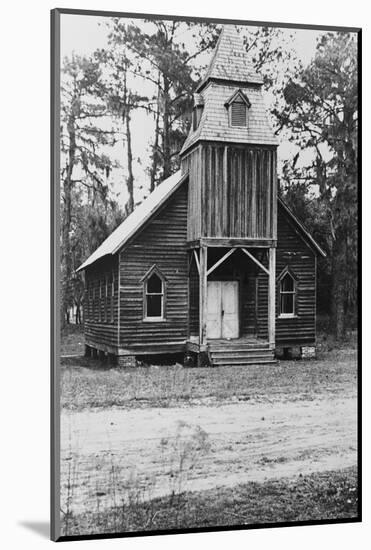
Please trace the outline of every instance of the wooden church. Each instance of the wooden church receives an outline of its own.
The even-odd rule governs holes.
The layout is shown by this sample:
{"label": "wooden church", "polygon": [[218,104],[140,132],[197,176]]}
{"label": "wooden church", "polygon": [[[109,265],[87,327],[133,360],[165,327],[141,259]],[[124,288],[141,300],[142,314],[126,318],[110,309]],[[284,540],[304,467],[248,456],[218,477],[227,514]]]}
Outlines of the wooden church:
{"label": "wooden church", "polygon": [[302,224],[277,195],[276,152],[278,142],[269,123],[264,104],[261,78],[252,68],[237,29],[230,24],[223,28],[206,76],[196,90],[191,130],[180,153],[181,169],[158,186],[78,269],[85,271],[85,291],[84,322],[87,354],[117,356],[119,365],[135,365],[137,357],[184,352],[199,365],[244,365],[273,362],[276,349],[298,347],[305,353],[315,351],[316,291],[316,258],[324,253]]}

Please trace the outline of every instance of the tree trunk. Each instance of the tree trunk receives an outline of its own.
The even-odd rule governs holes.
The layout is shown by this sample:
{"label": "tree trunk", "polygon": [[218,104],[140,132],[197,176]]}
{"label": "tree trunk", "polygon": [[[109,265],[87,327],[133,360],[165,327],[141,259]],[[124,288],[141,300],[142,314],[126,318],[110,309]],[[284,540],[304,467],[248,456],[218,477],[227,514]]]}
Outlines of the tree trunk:
{"label": "tree trunk", "polygon": [[75,324],[78,325],[82,324],[81,323],[81,313],[80,304],[76,304],[75,320]]}
{"label": "tree trunk", "polygon": [[[62,229],[62,271],[63,275],[62,280],[62,305],[63,311],[67,312],[71,302],[70,297],[71,289],[70,289],[72,277],[72,262],[70,236],[71,225],[72,185],[72,175],[75,162],[76,146],[75,121],[74,115],[71,114],[68,121],[67,128],[69,139],[68,164],[66,176],[63,182],[63,195],[64,203]],[[62,320],[63,325],[69,322],[68,315],[63,315]]]}
{"label": "tree trunk", "polygon": [[170,136],[170,113],[169,104],[170,100],[169,93],[169,88],[170,88],[168,79],[164,76],[163,88],[164,86],[164,101],[163,124],[163,178],[165,179],[171,175],[171,159]]}
{"label": "tree trunk", "polygon": [[333,250],[332,267],[332,325],[335,337],[339,340],[343,339],[346,333],[345,305],[346,303],[346,283],[345,279],[346,275],[345,264],[342,259],[344,244],[339,238],[334,244]]}
{"label": "tree trunk", "polygon": [[127,188],[129,196],[127,203],[127,211],[129,215],[134,209],[134,179],[132,167],[132,149],[131,140],[130,117],[130,110],[128,106],[125,111],[126,141],[127,139],[127,163],[128,167]]}
{"label": "tree trunk", "polygon": [[159,106],[160,97],[159,90],[158,92],[157,109],[156,113],[155,126],[155,136],[153,148],[152,163],[151,171],[150,190],[151,193],[156,187],[156,176],[158,164],[158,158],[159,136],[159,131],[160,109],[160,104]]}

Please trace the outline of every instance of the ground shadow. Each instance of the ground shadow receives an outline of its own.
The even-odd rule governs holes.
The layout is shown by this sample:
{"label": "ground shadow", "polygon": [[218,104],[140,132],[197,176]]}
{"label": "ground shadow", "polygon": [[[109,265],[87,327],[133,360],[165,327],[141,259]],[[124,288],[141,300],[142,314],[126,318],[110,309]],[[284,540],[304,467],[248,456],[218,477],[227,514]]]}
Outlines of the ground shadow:
{"label": "ground shadow", "polygon": [[45,522],[41,521],[20,521],[19,525],[28,529],[36,533],[42,537],[42,538],[46,538],[49,539],[50,537],[50,523],[46,521]]}

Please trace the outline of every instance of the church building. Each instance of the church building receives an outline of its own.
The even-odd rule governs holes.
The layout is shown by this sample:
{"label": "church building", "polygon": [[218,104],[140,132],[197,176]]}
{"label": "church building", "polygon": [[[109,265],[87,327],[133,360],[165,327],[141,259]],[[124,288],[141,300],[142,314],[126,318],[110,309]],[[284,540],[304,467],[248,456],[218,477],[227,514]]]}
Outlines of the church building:
{"label": "church building", "polygon": [[245,365],[274,362],[277,348],[301,348],[303,355],[314,353],[316,334],[316,264],[318,255],[326,255],[313,238],[277,194],[277,139],[269,123],[264,102],[261,77],[254,71],[235,25],[225,25],[222,31],[207,73],[195,93],[191,129],[180,153],[181,169],[163,182],[146,198],[77,270],[85,272],[84,324],[87,354],[117,357],[119,365],[135,365],[137,357],[182,353],[199,365]]}

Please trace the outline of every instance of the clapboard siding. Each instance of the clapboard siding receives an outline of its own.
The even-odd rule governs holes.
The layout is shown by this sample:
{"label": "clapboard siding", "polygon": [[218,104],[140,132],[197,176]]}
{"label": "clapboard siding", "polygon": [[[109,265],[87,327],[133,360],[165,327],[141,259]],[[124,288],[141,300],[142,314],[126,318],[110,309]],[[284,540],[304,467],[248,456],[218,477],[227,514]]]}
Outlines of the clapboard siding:
{"label": "clapboard siding", "polygon": [[274,204],[276,196],[276,153],[275,148],[251,147],[235,145],[203,144],[189,153],[182,161],[183,171],[189,171],[188,226],[188,240],[192,241],[202,237],[221,238],[237,238],[272,239],[276,238],[275,213]]}
{"label": "clapboard siding", "polygon": [[[118,260],[117,256],[109,256],[87,268],[85,272],[84,318],[84,330],[87,343],[93,346],[96,345],[97,349],[102,349],[106,346],[117,350],[118,336]],[[114,292],[112,297],[112,287],[108,287],[108,294],[106,297],[104,284],[100,295],[99,285],[107,278],[113,278],[113,286]]]}
{"label": "clapboard siding", "polygon": [[[120,252],[120,349],[139,349],[146,353],[156,350],[159,345],[165,346],[184,342],[188,334],[188,263],[186,246],[187,236],[187,188],[185,184],[169,201],[162,210],[131,243]],[[143,284],[142,279],[154,264],[166,279],[166,295],[165,320],[150,322],[143,320]]]}
{"label": "clapboard siding", "polygon": [[241,295],[241,335],[255,336],[257,331],[256,301],[256,269],[252,266],[251,270],[242,276]]}
{"label": "clapboard siding", "polygon": [[[276,287],[276,345],[303,345],[315,342],[315,335],[316,291],[315,254],[289,220],[283,209],[278,207],[278,234],[276,264],[276,276],[278,277],[287,265],[297,279],[296,310],[296,318],[279,318],[279,283]],[[268,297],[268,277],[260,272],[258,279],[258,333],[260,337],[265,338],[267,334]]]}
{"label": "clapboard siding", "polygon": [[194,336],[198,336],[199,332],[199,276],[197,268],[194,259],[191,264],[189,279],[189,325],[190,335]]}

